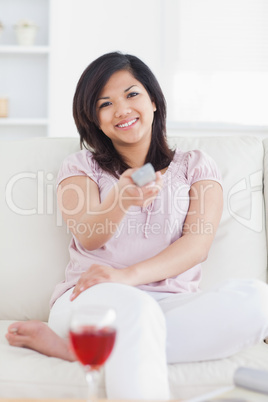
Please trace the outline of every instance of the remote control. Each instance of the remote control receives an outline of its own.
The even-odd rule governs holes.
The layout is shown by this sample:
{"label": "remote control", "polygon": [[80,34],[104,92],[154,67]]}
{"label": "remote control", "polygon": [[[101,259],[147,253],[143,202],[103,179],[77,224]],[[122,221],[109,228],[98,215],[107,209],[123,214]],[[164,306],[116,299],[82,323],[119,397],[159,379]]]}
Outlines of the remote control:
{"label": "remote control", "polygon": [[156,176],[155,171],[151,163],[146,163],[146,164],[132,174],[131,176],[135,184],[141,187],[155,180]]}
{"label": "remote control", "polygon": [[268,371],[264,370],[250,368],[244,367],[240,367],[235,371],[234,376],[234,381],[235,385],[255,391],[268,394]]}

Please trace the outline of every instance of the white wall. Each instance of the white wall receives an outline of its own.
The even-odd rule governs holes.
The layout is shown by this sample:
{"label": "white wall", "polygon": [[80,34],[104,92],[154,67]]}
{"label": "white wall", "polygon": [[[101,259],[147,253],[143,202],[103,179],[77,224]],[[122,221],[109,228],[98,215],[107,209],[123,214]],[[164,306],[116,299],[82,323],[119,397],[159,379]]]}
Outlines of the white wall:
{"label": "white wall", "polygon": [[76,84],[85,67],[97,57],[107,52],[119,50],[125,53],[130,53],[139,57],[149,65],[161,83],[163,63],[163,45],[162,0],[116,0],[116,2],[108,0],[52,0],[51,5],[51,64],[50,73],[51,77],[50,88],[51,97],[50,102],[50,116],[51,120],[50,131],[50,136],[77,136],[72,117],[72,100]]}
{"label": "white wall", "polygon": [[266,111],[268,104],[268,73],[267,69],[268,31],[267,26],[268,0],[213,0],[51,0],[51,26],[50,113],[50,136],[77,136],[72,116],[72,100],[76,84],[82,72],[91,61],[106,52],[117,50],[134,54],[141,58],[151,67],[159,81],[168,102],[168,132],[180,135],[233,135],[254,134],[268,136],[268,120]]}

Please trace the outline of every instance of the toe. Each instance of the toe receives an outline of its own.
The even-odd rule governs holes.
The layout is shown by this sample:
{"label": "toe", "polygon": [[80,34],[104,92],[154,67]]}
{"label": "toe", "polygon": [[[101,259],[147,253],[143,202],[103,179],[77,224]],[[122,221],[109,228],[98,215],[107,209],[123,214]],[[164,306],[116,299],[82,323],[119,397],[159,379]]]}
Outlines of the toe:
{"label": "toe", "polygon": [[11,324],[8,328],[8,332],[12,334],[12,333],[14,334],[19,332],[19,327],[20,329],[21,323],[19,322],[15,322]]}
{"label": "toe", "polygon": [[16,327],[11,327],[13,328],[9,328],[8,331],[10,334],[17,334],[18,332],[18,328]]}
{"label": "toe", "polygon": [[11,346],[18,346],[19,344],[18,336],[11,333],[7,333],[6,336],[7,341],[8,341]]}

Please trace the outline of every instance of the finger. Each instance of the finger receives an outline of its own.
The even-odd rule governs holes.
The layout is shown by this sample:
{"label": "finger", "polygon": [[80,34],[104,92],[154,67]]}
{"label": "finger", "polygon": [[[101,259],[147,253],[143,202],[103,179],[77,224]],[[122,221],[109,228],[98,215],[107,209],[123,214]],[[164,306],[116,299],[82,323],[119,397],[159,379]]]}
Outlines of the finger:
{"label": "finger", "polygon": [[131,177],[132,174],[140,168],[130,168],[126,170],[122,173],[121,177],[122,176],[123,177]]}
{"label": "finger", "polygon": [[149,194],[151,193],[152,194],[158,193],[161,190],[162,186],[162,181],[158,182],[153,182],[146,185],[143,188],[144,193]]}
{"label": "finger", "polygon": [[161,186],[162,187],[163,182],[162,175],[160,171],[156,172],[156,178],[155,182],[156,184]]}
{"label": "finger", "polygon": [[82,285],[76,285],[73,290],[72,295],[71,293],[70,300],[72,301],[80,294],[85,290],[85,287]]}
{"label": "finger", "polygon": [[145,202],[147,199],[151,200],[149,199],[154,199],[158,193],[159,191],[159,187],[153,186],[146,188],[143,193],[144,197],[143,198]]}

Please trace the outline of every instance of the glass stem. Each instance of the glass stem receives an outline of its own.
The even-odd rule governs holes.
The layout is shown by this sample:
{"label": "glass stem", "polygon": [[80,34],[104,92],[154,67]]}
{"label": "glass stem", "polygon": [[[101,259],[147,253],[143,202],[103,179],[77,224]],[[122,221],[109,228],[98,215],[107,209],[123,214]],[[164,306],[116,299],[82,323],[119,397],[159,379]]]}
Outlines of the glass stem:
{"label": "glass stem", "polygon": [[87,402],[97,402],[98,379],[98,372],[97,370],[93,370],[88,367],[87,369],[86,367],[86,380],[88,387],[88,395]]}

